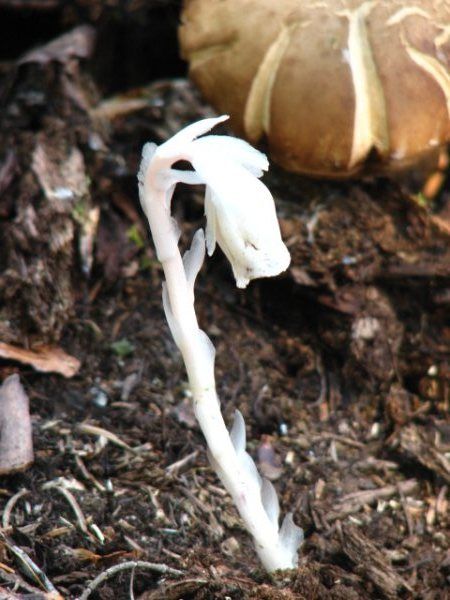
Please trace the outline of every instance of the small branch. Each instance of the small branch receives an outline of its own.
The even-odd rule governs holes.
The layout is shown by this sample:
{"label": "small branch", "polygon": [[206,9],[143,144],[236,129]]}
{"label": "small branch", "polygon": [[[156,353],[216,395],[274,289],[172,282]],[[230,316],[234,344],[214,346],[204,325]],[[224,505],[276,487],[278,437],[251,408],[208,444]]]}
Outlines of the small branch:
{"label": "small branch", "polygon": [[[8,572],[3,569],[5,568],[0,568],[0,579],[12,586],[14,590],[22,589],[29,593],[31,598],[35,597],[36,599],[43,598],[48,598],[48,600],[57,600],[61,598],[57,592],[51,592],[47,594],[43,594],[40,589],[26,582],[21,576],[14,572]],[[20,597],[24,599],[24,595]]]}
{"label": "small branch", "polygon": [[344,445],[347,445],[354,448],[361,449],[365,447],[363,443],[348,437],[339,434],[335,434],[330,432],[321,432],[320,434],[312,437],[312,442],[320,442],[326,440],[332,440],[340,443]]}
{"label": "small branch", "polygon": [[166,473],[172,475],[178,473],[179,469],[183,467],[187,464],[194,460],[198,455],[198,449],[183,458],[177,461],[166,467]]}
{"label": "small branch", "polygon": [[115,434],[103,428],[86,423],[82,423],[76,426],[77,431],[83,434],[96,436],[103,437],[109,441],[117,446],[134,454],[139,454],[136,450],[131,447],[122,440]]}
{"label": "small branch", "polygon": [[47,576],[34,562],[21,548],[12,543],[2,534],[1,538],[4,542],[7,548],[16,558],[19,564],[19,568],[23,571],[25,575],[32,579],[48,592],[55,594],[55,600],[60,599],[61,597],[52,583]]}
{"label": "small branch", "polygon": [[5,506],[2,517],[2,526],[3,530],[9,529],[10,525],[10,521],[12,512],[16,504],[20,498],[29,494],[29,490],[25,489],[21,489],[14,495],[9,499]]}
{"label": "small branch", "polygon": [[338,500],[338,510],[332,511],[325,515],[328,522],[336,520],[357,512],[365,505],[371,504],[380,499],[386,499],[398,494],[410,494],[418,487],[418,481],[411,479],[399,483],[398,485],[389,485],[372,490],[367,490],[350,493]]}
{"label": "small branch", "polygon": [[106,570],[99,575],[89,584],[80,597],[79,600],[87,600],[93,591],[95,591],[104,581],[118,573],[127,570],[142,569],[152,571],[162,575],[180,576],[184,574],[183,572],[163,564],[154,563],[143,561],[128,561],[111,567]]}
{"label": "small branch", "polygon": [[53,489],[59,492],[67,501],[72,509],[78,523],[78,525],[81,531],[89,536],[89,533],[86,519],[76,499],[71,492],[55,483],[49,482],[50,483],[44,484],[43,489]]}

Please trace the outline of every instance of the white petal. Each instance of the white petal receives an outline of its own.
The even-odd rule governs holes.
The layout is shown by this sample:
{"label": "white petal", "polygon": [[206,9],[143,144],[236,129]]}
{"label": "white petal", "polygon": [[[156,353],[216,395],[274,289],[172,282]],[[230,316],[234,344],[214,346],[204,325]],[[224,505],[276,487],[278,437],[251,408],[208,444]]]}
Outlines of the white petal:
{"label": "white petal", "polygon": [[193,141],[196,138],[206,133],[218,124],[228,119],[229,115],[223,115],[219,117],[203,119],[189,125],[182,129],[168,140],[158,147],[158,155],[163,158],[169,157],[183,152],[186,150],[186,145]]}
{"label": "white petal", "polygon": [[204,207],[205,214],[206,218],[206,229],[205,233],[206,237],[206,244],[208,255],[211,256],[214,252],[216,245],[216,217],[215,208],[211,197],[212,193],[210,187],[206,186],[205,194]]}
{"label": "white petal", "polygon": [[246,435],[245,424],[244,419],[242,414],[239,410],[235,410],[234,419],[233,424],[230,431],[230,438],[237,454],[239,454],[245,451],[246,443]]}
{"label": "white petal", "polygon": [[304,537],[303,530],[294,523],[292,513],[287,513],[282,523],[279,534],[280,543],[286,552],[291,558],[293,566],[297,564],[298,560],[297,552],[303,541]]}
{"label": "white petal", "polygon": [[163,307],[167,322],[173,338],[177,346],[180,347],[182,337],[178,322],[174,316],[171,308],[169,296],[167,291],[167,287],[165,283],[163,283],[162,290],[162,295]]}
{"label": "white petal", "polygon": [[193,292],[195,280],[203,264],[205,256],[205,238],[203,229],[198,229],[193,238],[190,249],[185,252],[183,256],[183,264],[187,280]]}
{"label": "white petal", "polygon": [[273,485],[269,480],[264,478],[262,481],[261,492],[261,497],[264,508],[270,520],[278,532],[278,522],[280,509],[277,494]]}
{"label": "white petal", "polygon": [[253,487],[253,492],[256,496],[260,493],[260,489],[262,484],[262,479],[258,471],[255,463],[252,457],[246,452],[244,452],[239,456],[240,462],[241,467],[245,470]]}
{"label": "white petal", "polygon": [[231,263],[238,287],[245,287],[249,280],[254,278],[277,275],[288,267],[290,260],[289,252],[282,241],[273,199],[268,189],[244,168],[226,159],[216,162],[214,153],[206,151],[206,146],[198,148],[191,160],[195,169],[211,189],[210,202],[214,204],[216,223],[215,237]]}
{"label": "white petal", "polygon": [[258,179],[253,176],[243,167],[221,156],[219,161],[216,157],[206,146],[199,149],[192,158],[192,164],[200,176],[212,190],[221,204],[221,208],[231,215],[245,217],[246,222],[257,219],[261,212],[272,217],[276,217],[273,200],[269,191]]}
{"label": "white petal", "polygon": [[209,135],[193,141],[194,150],[199,149],[204,151],[206,146],[207,153],[214,153],[214,159],[220,161],[224,159],[235,162],[246,168],[250,173],[258,178],[262,176],[264,171],[268,171],[269,163],[266,155],[255,148],[245,141],[235,137],[214,135]]}
{"label": "white petal", "polygon": [[178,183],[183,183],[191,185],[195,185],[204,184],[204,183],[196,172],[188,170],[184,171],[176,169],[170,169],[167,176],[170,181],[170,185],[174,185]]}
{"label": "white petal", "polygon": [[[207,334],[203,330],[199,329],[198,332],[199,338],[201,342],[202,353],[204,358],[205,364],[208,363],[210,372],[209,381],[212,381],[214,386],[214,366],[216,351],[214,346],[211,340]],[[205,374],[205,380],[209,380],[208,379]]]}

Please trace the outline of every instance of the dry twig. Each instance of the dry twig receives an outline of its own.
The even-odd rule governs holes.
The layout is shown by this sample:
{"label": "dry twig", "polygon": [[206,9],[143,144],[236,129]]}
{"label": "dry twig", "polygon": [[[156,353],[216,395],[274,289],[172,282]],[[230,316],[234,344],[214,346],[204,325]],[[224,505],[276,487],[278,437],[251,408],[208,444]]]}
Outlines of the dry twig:
{"label": "dry twig", "polygon": [[121,448],[129,451],[133,453],[138,454],[136,450],[132,448],[115,434],[103,428],[85,423],[80,423],[77,427],[78,432],[89,435],[92,435],[102,437]]}
{"label": "dry twig", "polygon": [[88,585],[78,600],[87,600],[93,591],[109,578],[122,571],[130,569],[134,571],[137,568],[156,572],[162,575],[166,575],[179,576],[183,575],[183,572],[172,568],[164,564],[153,563],[145,561],[129,561],[110,567],[104,571],[92,581]]}
{"label": "dry twig", "polygon": [[44,484],[43,489],[53,489],[59,492],[66,499],[75,515],[78,525],[81,531],[86,534],[89,534],[87,523],[86,519],[76,499],[71,492],[54,482],[51,482]]}
{"label": "dry twig", "polygon": [[338,500],[338,510],[332,511],[325,516],[328,522],[343,518],[360,510],[362,506],[369,504],[381,499],[385,499],[398,494],[408,494],[414,491],[418,487],[418,483],[415,479],[410,479],[395,485],[389,485],[372,490],[365,490],[352,493],[345,496]]}
{"label": "dry twig", "polygon": [[24,574],[35,582],[50,594],[54,600],[62,600],[61,596],[47,576],[22,549],[14,544],[5,536],[1,534],[1,538],[9,551],[16,558],[19,568]]}
{"label": "dry twig", "polygon": [[4,508],[2,518],[2,526],[3,530],[9,529],[10,525],[10,521],[12,512],[18,500],[24,496],[29,494],[29,490],[24,488],[20,490],[9,499]]}
{"label": "dry twig", "polygon": [[178,473],[179,469],[183,467],[187,464],[195,459],[198,455],[199,451],[195,450],[183,458],[177,461],[166,467],[166,473],[171,475],[175,475]]}

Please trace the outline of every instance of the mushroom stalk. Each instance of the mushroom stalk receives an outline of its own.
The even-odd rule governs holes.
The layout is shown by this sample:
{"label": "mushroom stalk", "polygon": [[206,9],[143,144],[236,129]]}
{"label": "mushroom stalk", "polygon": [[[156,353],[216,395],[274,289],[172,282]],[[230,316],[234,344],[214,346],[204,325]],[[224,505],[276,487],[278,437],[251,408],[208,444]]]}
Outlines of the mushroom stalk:
{"label": "mushroom stalk", "polygon": [[[302,539],[301,530],[293,523],[291,515],[287,515],[282,526],[278,527],[279,506],[275,491],[271,483],[261,479],[254,462],[245,450],[245,425],[241,414],[237,410],[232,430],[228,432],[222,416],[215,386],[214,367],[215,350],[208,336],[199,327],[194,307],[194,282],[205,258],[205,235],[201,228],[195,233],[190,250],[182,258],[178,248],[179,231],[170,214],[171,199],[176,183],[208,183],[209,178],[201,168],[196,172],[177,171],[171,168],[172,164],[182,158],[195,166],[196,162],[203,164],[204,150],[212,151],[212,140],[209,149],[205,138],[195,141],[195,137],[207,131],[223,118],[205,120],[188,127],[158,148],[154,145],[145,145],[139,177],[141,202],[148,219],[158,258],[164,270],[163,299],[165,313],[174,339],[183,356],[193,397],[195,414],[207,443],[210,462],[233,500],[247,529],[253,537],[256,550],[265,568],[269,571],[296,567],[297,551]],[[231,250],[233,257],[239,264],[231,263],[236,276],[242,283],[242,257]],[[261,160],[259,152],[245,148],[251,160]],[[249,261],[245,272],[249,273],[257,267]],[[215,188],[211,193],[212,198],[221,190]],[[276,243],[282,243],[280,238],[276,237]],[[233,245],[227,242],[228,251]],[[213,225],[218,229],[220,222]]]}

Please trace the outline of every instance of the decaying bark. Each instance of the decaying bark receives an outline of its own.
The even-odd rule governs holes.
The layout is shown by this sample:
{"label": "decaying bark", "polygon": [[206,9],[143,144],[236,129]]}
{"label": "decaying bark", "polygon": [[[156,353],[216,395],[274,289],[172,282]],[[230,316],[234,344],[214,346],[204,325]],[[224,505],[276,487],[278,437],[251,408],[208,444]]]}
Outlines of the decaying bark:
{"label": "decaying bark", "polygon": [[90,268],[92,260],[88,253],[80,254],[85,235],[92,235],[92,223],[98,221],[98,215],[91,202],[90,181],[84,156],[102,148],[102,139],[89,113],[95,94],[91,83],[79,66],[93,51],[94,32],[90,27],[82,26],[44,46],[29,52],[16,63],[3,86],[4,106],[0,122],[0,185],[2,189],[1,225],[2,229],[0,283],[0,305],[1,309],[0,336],[3,341],[24,345],[24,338],[35,335],[42,341],[58,339],[61,329],[71,314],[80,289],[80,281]]}

